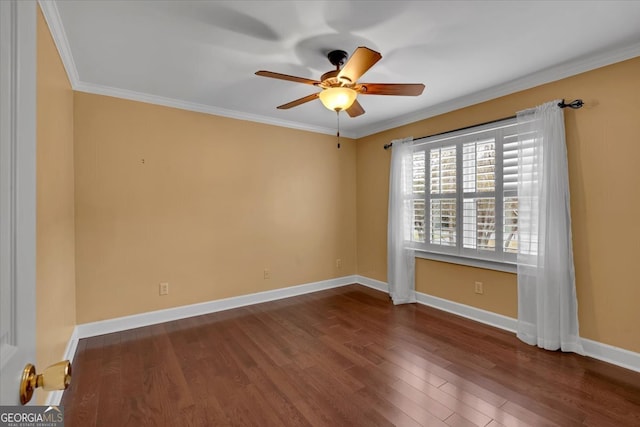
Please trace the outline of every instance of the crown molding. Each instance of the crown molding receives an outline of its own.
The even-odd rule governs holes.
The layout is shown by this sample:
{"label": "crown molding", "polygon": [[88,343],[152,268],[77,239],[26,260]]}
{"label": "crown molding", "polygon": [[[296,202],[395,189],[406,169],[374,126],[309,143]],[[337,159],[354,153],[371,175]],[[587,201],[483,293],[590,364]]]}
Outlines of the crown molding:
{"label": "crown molding", "polygon": [[[270,117],[231,110],[218,107],[149,94],[102,85],[82,82],[80,81],[72,88],[76,91],[107,96],[174,108],[213,115],[283,127],[335,136],[336,129],[317,126],[296,122],[277,119]],[[341,136],[349,138],[353,138],[352,134],[348,132],[341,132]]]}
{"label": "crown molding", "polygon": [[355,132],[355,138],[360,138],[415,122],[494,99],[579,74],[595,69],[640,56],[640,41],[611,50],[602,51],[596,54],[585,56],[551,67],[535,72],[523,77],[445,102],[433,106],[401,117],[379,122]]}
{"label": "crown molding", "polygon": [[79,75],[71,51],[58,9],[56,1],[37,0],[43,14],[65,69],[72,88],[75,89],[79,82]]}

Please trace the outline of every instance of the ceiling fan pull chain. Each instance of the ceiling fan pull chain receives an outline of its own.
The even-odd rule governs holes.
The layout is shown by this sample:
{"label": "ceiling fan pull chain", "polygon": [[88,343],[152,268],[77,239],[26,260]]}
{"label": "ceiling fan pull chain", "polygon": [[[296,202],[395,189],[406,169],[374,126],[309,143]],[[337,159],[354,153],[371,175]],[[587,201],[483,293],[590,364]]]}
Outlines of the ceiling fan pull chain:
{"label": "ceiling fan pull chain", "polygon": [[336,110],[337,118],[337,148],[339,149],[341,148],[340,141],[340,123],[339,116],[340,110]]}

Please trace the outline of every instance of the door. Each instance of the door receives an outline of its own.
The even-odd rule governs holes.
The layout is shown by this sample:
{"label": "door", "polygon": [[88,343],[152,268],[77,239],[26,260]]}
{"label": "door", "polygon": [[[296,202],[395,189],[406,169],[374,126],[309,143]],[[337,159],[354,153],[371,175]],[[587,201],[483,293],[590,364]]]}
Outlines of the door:
{"label": "door", "polygon": [[36,9],[36,1],[0,0],[0,405],[19,405],[19,384],[25,364],[35,362],[35,209],[36,149],[35,135],[36,119],[35,108]]}

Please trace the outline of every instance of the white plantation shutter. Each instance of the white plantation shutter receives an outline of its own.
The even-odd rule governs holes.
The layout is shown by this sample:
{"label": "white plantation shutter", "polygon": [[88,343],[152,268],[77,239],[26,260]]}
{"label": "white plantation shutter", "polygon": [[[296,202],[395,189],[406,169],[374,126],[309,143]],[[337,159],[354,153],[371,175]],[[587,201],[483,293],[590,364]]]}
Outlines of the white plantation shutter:
{"label": "white plantation shutter", "polygon": [[464,238],[463,247],[469,249],[494,252],[495,248],[495,236],[496,212],[495,208],[496,180],[495,172],[496,162],[496,144],[495,137],[491,136],[463,144],[463,178],[464,182],[463,197],[463,232]]}
{"label": "white plantation shutter", "polygon": [[517,224],[518,202],[517,196],[518,164],[518,149],[515,118],[504,121],[426,139],[414,146],[413,163],[414,170],[413,205],[413,229],[411,240],[415,248],[426,252],[501,262],[514,262],[518,248]]}
{"label": "white plantation shutter", "polygon": [[504,252],[516,254],[518,249],[518,202],[517,193],[518,171],[518,136],[514,128],[504,136],[503,143],[503,244]]}
{"label": "white plantation shutter", "polygon": [[428,153],[429,164],[424,166],[428,168],[429,178],[429,192],[427,196],[428,203],[424,204],[429,207],[429,243],[439,245],[443,247],[455,247],[457,243],[456,223],[457,219],[457,204],[455,196],[457,189],[457,154],[455,145],[431,148]]}
{"label": "white plantation shutter", "polygon": [[425,167],[425,152],[423,151],[413,153],[413,187],[412,192],[413,214],[413,223],[412,236],[411,240],[415,242],[425,242],[425,227],[426,221],[425,200],[424,198],[426,182]]}
{"label": "white plantation shutter", "polygon": [[456,193],[456,146],[446,146],[448,147],[435,148],[430,150],[430,192],[432,195],[439,194]]}

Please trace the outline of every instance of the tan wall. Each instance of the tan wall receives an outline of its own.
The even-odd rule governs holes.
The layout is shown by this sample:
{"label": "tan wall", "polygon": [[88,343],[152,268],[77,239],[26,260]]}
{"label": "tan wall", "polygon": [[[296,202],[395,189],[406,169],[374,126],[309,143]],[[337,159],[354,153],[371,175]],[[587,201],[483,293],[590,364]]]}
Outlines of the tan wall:
{"label": "tan wall", "polygon": [[[82,323],[280,288],[355,274],[356,267],[355,202],[355,142],[343,139],[341,149],[337,150],[335,137],[84,93],[75,93],[75,148],[77,283],[77,321]],[[159,297],[159,282],[170,283],[170,295]],[[264,268],[270,269],[271,279],[263,279]],[[342,259],[342,268],[335,267],[337,258]]]}
{"label": "tan wall", "polygon": [[[565,110],[569,167],[574,251],[581,337],[640,352],[640,312],[636,303],[640,300],[637,257],[640,252],[640,200],[636,195],[640,186],[640,173],[636,164],[640,154],[638,139],[640,132],[640,57],[609,66],[364,138],[357,141],[357,188],[358,274],[386,282],[386,230],[390,152],[383,150],[383,145],[393,139],[409,136],[418,137],[513,115],[518,111],[558,98],[582,98],[587,104],[580,111]],[[514,275],[418,259],[416,270],[416,289],[422,292],[509,316],[517,316],[516,279]],[[484,281],[485,295],[473,294],[475,280]]]}
{"label": "tan wall", "polygon": [[[61,360],[75,324],[76,310],[75,287],[74,226],[73,108],[73,92],[41,11],[38,8],[37,27],[37,150],[36,157],[37,166],[36,259],[36,365],[39,370]],[[38,393],[38,401],[43,404],[46,393]]]}

